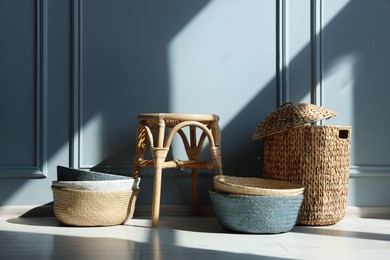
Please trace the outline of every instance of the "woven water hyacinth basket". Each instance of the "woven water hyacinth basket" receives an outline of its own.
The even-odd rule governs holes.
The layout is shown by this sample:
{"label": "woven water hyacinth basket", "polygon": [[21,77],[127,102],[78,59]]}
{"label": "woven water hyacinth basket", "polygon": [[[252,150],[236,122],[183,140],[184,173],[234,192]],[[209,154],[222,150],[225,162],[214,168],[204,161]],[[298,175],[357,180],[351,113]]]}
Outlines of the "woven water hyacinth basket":
{"label": "woven water hyacinth basket", "polygon": [[295,226],[300,208],[303,200],[303,194],[294,196],[251,196],[234,194],[222,193],[211,190],[209,192],[216,216],[221,226],[226,229],[231,231],[245,233],[277,233],[288,232]]}
{"label": "woven water hyacinth basket", "polygon": [[54,213],[59,222],[65,225],[74,226],[107,226],[123,224],[128,219],[133,217],[136,199],[139,191],[137,190],[104,191],[79,190],[75,189],[63,188],[52,186],[54,202]]}
{"label": "woven water hyacinth basket", "polygon": [[52,186],[54,208],[54,212],[56,217],[60,223],[71,226],[105,226],[118,225],[133,217],[136,201],[139,191],[139,186],[140,178],[135,179],[98,181],[53,181]]}
{"label": "woven water hyacinth basket", "polygon": [[[266,118],[254,134],[254,139],[264,139],[264,173],[266,178],[285,180],[304,185],[305,189],[303,202],[297,223],[301,225],[330,225],[342,220],[345,214],[348,188],[351,134],[351,126],[325,126],[301,125],[307,122],[311,122],[316,118],[323,119],[335,113],[324,108],[308,104],[287,104]],[[302,118],[298,119],[282,117],[298,115],[291,112],[296,110],[314,111],[298,113]],[[275,128],[266,124],[273,121],[286,123],[285,125],[275,124]],[[307,113],[312,116],[306,118]]]}
{"label": "woven water hyacinth basket", "polygon": [[238,177],[222,175],[218,175],[213,177],[214,184],[214,188],[217,192],[221,192],[244,195],[259,196],[294,196],[303,194],[304,188],[302,185],[286,181],[257,178],[243,177]]}

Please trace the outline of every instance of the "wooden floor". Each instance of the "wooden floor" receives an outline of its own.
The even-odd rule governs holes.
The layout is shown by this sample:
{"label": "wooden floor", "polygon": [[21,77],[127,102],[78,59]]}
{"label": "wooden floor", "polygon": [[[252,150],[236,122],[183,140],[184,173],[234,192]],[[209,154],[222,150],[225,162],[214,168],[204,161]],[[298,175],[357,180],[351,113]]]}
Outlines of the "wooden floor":
{"label": "wooden floor", "polygon": [[145,217],[137,217],[120,226],[84,228],[60,226],[54,217],[19,217],[3,213],[0,217],[0,259],[70,259],[74,260],[83,259],[107,259],[111,260],[128,259],[227,259],[329,259],[333,260],[344,259],[390,259],[390,218],[367,218],[348,216],[335,225],[322,227],[308,227],[298,226],[288,233],[269,235],[237,234],[224,231],[214,217],[161,217],[159,228],[153,229],[149,220]]}

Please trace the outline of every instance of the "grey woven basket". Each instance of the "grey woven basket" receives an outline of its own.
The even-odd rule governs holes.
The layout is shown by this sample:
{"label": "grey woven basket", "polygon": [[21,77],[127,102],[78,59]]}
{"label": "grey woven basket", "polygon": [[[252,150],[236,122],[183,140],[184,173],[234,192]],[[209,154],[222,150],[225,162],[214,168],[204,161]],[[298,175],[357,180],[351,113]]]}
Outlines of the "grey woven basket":
{"label": "grey woven basket", "polygon": [[120,175],[111,174],[99,172],[85,170],[77,169],[70,168],[62,166],[57,166],[57,180],[60,181],[91,181],[112,180],[119,180],[130,179],[131,177]]}
{"label": "grey woven basket", "polygon": [[221,226],[226,229],[231,231],[243,233],[281,233],[290,231],[295,226],[300,208],[303,200],[303,195],[291,196],[251,196],[223,193],[221,193],[210,190],[209,192],[216,216]]}

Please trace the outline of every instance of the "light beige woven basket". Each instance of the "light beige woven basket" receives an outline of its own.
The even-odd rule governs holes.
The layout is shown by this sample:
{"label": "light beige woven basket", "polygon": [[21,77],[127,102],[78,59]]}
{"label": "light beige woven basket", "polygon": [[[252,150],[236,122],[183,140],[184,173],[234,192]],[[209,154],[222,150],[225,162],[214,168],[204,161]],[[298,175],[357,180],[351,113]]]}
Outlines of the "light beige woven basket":
{"label": "light beige woven basket", "polygon": [[[313,105],[307,106],[288,104],[286,108],[282,108],[271,114],[275,121],[293,122],[280,131],[261,124],[257,130],[268,129],[264,132],[253,135],[264,139],[264,177],[274,179],[290,181],[304,185],[305,189],[303,202],[298,219],[297,224],[304,225],[332,225],[343,219],[345,214],[348,189],[351,134],[351,126],[323,126],[301,125],[314,119],[306,120],[303,116],[302,120],[282,117],[294,114],[282,112],[278,116],[278,111],[289,109],[298,111],[301,106],[305,110],[309,107],[314,107],[316,111],[320,111],[318,119],[326,118],[332,113]],[[266,118],[264,122],[270,121]],[[311,114],[307,112],[302,114]]]}
{"label": "light beige woven basket", "polygon": [[214,183],[214,187],[216,191],[228,193],[241,195],[262,196],[295,196],[303,194],[304,188],[302,185],[294,183],[288,181],[274,180],[258,178],[244,177],[238,177],[222,175],[218,175],[213,178]]}
{"label": "light beige woven basket", "polygon": [[63,188],[52,186],[54,205],[54,213],[59,222],[66,225],[75,226],[107,226],[123,224],[128,219],[133,217],[136,199],[139,191],[138,189],[134,190],[132,189],[116,191],[111,190],[97,191],[72,189],[68,188]]}

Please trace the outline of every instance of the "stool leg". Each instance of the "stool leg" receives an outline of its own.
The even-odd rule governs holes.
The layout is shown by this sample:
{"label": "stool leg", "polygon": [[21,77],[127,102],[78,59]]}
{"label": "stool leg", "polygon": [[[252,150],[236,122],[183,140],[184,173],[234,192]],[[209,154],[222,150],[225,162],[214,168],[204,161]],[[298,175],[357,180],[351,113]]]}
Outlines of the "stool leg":
{"label": "stool leg", "polygon": [[[196,216],[199,214],[199,209],[198,188],[198,173],[197,169],[192,169],[192,197],[193,215]],[[195,148],[197,147],[197,142],[196,127],[194,126],[190,126],[190,146],[191,152],[187,152],[189,155],[189,159],[198,161],[199,160],[201,148],[199,149]],[[193,152],[196,151],[195,153]]]}
{"label": "stool leg", "polygon": [[146,149],[146,132],[141,123],[137,125],[136,136],[136,145],[134,162],[133,171],[133,177],[135,178],[139,177],[140,173],[140,161],[144,159],[144,157]]}
{"label": "stool leg", "polygon": [[154,228],[158,226],[159,216],[160,208],[161,188],[162,174],[162,170],[160,167],[159,169],[155,169],[154,180],[153,200],[152,205],[152,217],[151,215],[152,223],[152,227],[154,227]]}
{"label": "stool leg", "polygon": [[198,190],[198,174],[197,169],[192,169],[192,198],[193,210],[193,214],[194,216],[198,216],[199,212],[199,207]]}
{"label": "stool leg", "polygon": [[154,176],[154,188],[153,192],[152,211],[152,217],[151,215],[152,223],[152,227],[156,227],[158,226],[160,207],[161,190],[162,176],[162,171],[164,164],[166,158],[169,150],[168,148],[152,148],[152,153],[154,164],[155,171]]}
{"label": "stool leg", "polygon": [[214,167],[216,174],[217,175],[221,175],[223,174],[222,167],[221,148],[220,150],[221,140],[221,134],[219,126],[217,122],[215,122],[211,127],[212,133],[214,138],[215,146],[216,147],[210,147],[210,150],[213,161]]}
{"label": "stool leg", "polygon": [[214,140],[216,146],[219,147],[221,143],[221,136],[220,129],[218,123],[219,122],[215,122],[210,126]]}
{"label": "stool leg", "polygon": [[222,165],[221,152],[220,147],[210,147],[210,152],[212,157],[214,170],[216,175],[222,175],[223,173],[222,169]]}

